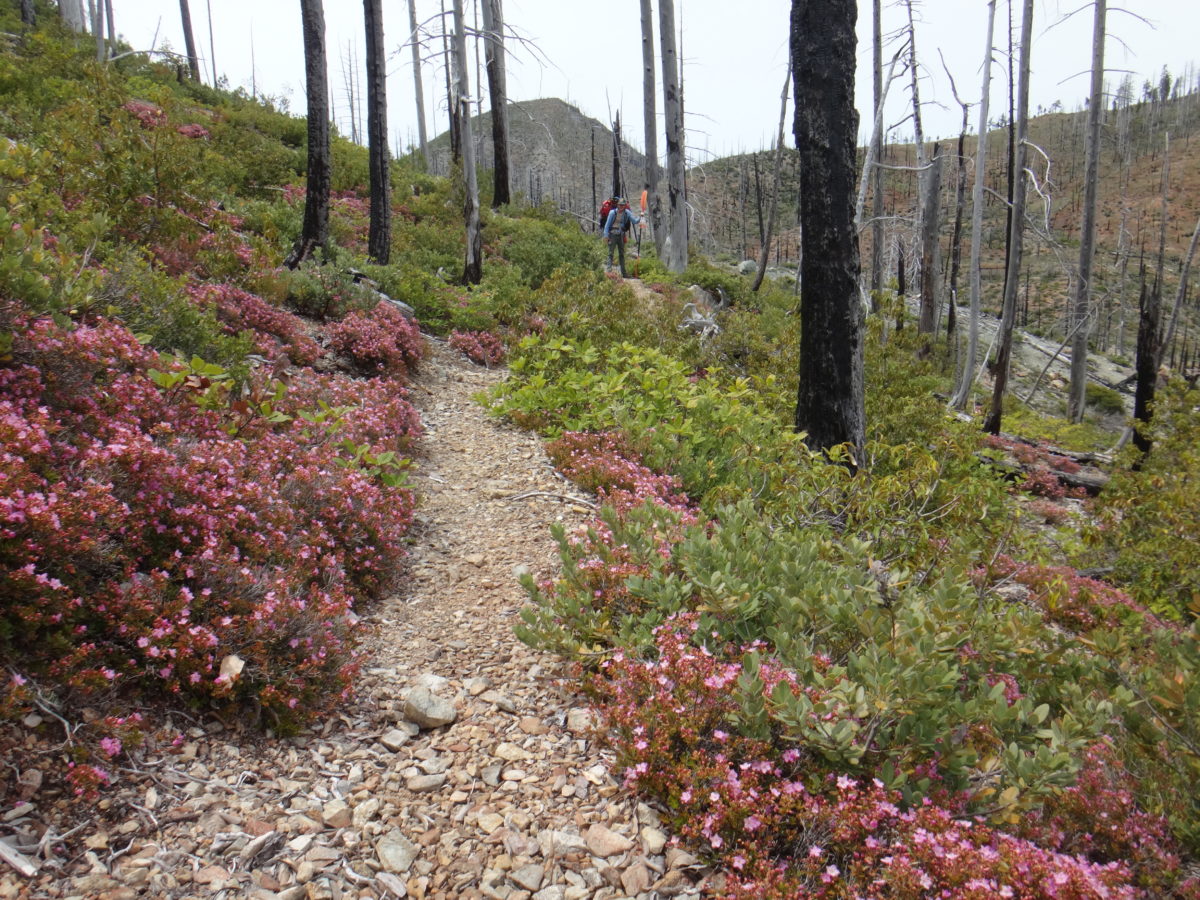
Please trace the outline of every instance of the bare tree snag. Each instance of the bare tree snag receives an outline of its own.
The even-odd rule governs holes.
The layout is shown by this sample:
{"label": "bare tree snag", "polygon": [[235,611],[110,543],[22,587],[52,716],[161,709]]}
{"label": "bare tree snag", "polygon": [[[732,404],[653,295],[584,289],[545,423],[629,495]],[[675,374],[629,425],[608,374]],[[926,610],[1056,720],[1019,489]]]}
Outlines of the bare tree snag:
{"label": "bare tree snag", "polygon": [[457,87],[454,95],[456,118],[459,123],[463,173],[465,181],[465,207],[466,243],[463,282],[467,284],[478,284],[482,278],[482,242],[479,201],[474,149],[471,133],[470,110],[471,99],[463,6],[463,0],[453,0],[454,32],[453,38],[455,58],[457,65]]}
{"label": "bare tree snag", "polygon": [[1009,246],[1000,332],[1000,340],[995,369],[995,379],[991,404],[984,427],[990,434],[997,434],[1001,428],[1003,399],[1006,392],[1010,366],[1019,277],[1022,255],[1027,188],[1026,167],[1031,45],[1032,39],[1033,0],[1024,0],[1021,33],[1020,69],[1018,79],[1016,119],[1016,176],[1014,185]]}
{"label": "bare tree snag", "polygon": [[773,183],[768,216],[755,278],[751,288],[752,292],[757,292],[764,278],[777,215],[785,135],[786,114],[791,78],[791,69],[789,64],[781,93],[781,107],[773,165]]}
{"label": "bare tree snag", "polygon": [[979,323],[981,307],[981,273],[982,229],[988,131],[988,120],[993,40],[996,0],[988,0],[988,14],[984,57],[982,67],[982,84],[979,114],[978,139],[975,158],[975,178],[972,193],[972,205],[971,251],[969,266],[970,288],[970,310],[968,326],[968,344],[959,384],[951,403],[952,408],[964,410],[973,387],[979,339]]}
{"label": "bare tree snag", "polygon": [[485,45],[485,59],[490,98],[493,147],[493,192],[492,209],[511,203],[509,152],[509,137],[506,82],[504,36],[504,21],[501,0],[481,0]]}
{"label": "bare tree snag", "polygon": [[408,7],[410,32],[409,37],[414,75],[415,100],[418,130],[418,139],[421,156],[424,162],[425,170],[429,171],[431,163],[429,153],[426,123],[424,94],[421,64],[420,41],[415,6],[416,0],[408,0]]}
{"label": "bare tree snag", "polygon": [[658,156],[656,113],[656,82],[654,66],[654,47],[653,14],[651,0],[640,0],[642,36],[643,90],[643,109],[646,168],[644,186],[647,193],[651,231],[657,253],[662,256],[662,208],[659,196],[660,168]]}
{"label": "bare tree snag", "polygon": [[674,0],[659,0],[661,61],[663,76],[664,107],[667,159],[667,233],[664,243],[664,264],[669,271],[681,274],[688,266],[688,243],[684,177],[685,170],[682,98],[679,82],[679,62],[676,51]]}
{"label": "bare tree snag", "polygon": [[184,46],[187,51],[187,70],[192,73],[192,81],[200,84],[200,59],[196,52],[196,32],[192,31],[192,12],[191,7],[187,5],[187,0],[179,0],[179,16],[184,22]]}
{"label": "bare tree snag", "polygon": [[1082,422],[1086,401],[1087,368],[1092,296],[1092,271],[1095,243],[1097,198],[1099,182],[1100,128],[1104,105],[1103,87],[1105,28],[1107,0],[1094,0],[1093,52],[1085,154],[1084,190],[1078,271],[1071,319],[1074,336],[1072,342],[1068,412],[1069,420],[1076,423]]}

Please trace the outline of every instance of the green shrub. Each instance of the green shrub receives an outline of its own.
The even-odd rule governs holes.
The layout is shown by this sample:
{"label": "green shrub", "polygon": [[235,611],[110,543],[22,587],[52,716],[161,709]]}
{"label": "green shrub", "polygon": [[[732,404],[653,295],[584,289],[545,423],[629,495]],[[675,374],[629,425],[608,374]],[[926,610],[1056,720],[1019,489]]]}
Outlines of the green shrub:
{"label": "green shrub", "polygon": [[1119,461],[1112,478],[1095,503],[1096,525],[1084,534],[1097,564],[1114,566],[1114,580],[1129,591],[1138,602],[1162,614],[1187,618],[1200,617],[1200,571],[1195,564],[1195,536],[1200,534],[1200,483],[1194,475],[1200,465],[1200,418],[1193,412],[1200,403],[1200,392],[1175,379],[1159,394],[1150,431],[1153,446],[1136,471],[1131,466],[1139,458],[1136,449],[1129,449]]}
{"label": "green shrub", "polygon": [[1085,387],[1086,401],[1087,406],[1104,414],[1122,416],[1126,415],[1126,407],[1123,395],[1114,389],[1088,381]]}
{"label": "green shrub", "polygon": [[489,221],[488,234],[495,251],[519,271],[525,283],[532,288],[539,288],[558,268],[565,267],[597,270],[602,266],[604,252],[601,241],[595,236],[581,233],[578,228],[533,217],[511,218],[496,216]]}

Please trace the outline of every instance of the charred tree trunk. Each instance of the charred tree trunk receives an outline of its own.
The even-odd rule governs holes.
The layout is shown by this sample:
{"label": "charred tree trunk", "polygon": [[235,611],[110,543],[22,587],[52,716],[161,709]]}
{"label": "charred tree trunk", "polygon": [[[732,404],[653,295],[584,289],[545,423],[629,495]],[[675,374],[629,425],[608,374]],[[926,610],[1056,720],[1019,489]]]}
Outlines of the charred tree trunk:
{"label": "charred tree trunk", "polygon": [[653,14],[651,0],[640,0],[642,37],[643,89],[643,111],[645,140],[646,170],[644,187],[647,194],[651,231],[657,253],[662,256],[662,207],[659,195],[660,170],[658,154],[656,115],[656,81],[654,67],[654,47]]}
{"label": "charred tree trunk", "polygon": [[664,241],[669,241],[669,247],[664,247],[664,264],[669,271],[681,274],[688,266],[688,243],[684,177],[685,173],[683,112],[679,80],[679,64],[676,51],[674,0],[660,0],[659,8],[660,20],[661,63],[663,74],[664,107],[667,159],[667,234]]}
{"label": "charred tree trunk", "polygon": [[20,7],[22,23],[28,27],[34,27],[36,24],[36,15],[33,0],[20,0]]}
{"label": "charred tree trunk", "polygon": [[493,192],[492,209],[511,203],[509,151],[509,129],[508,124],[504,36],[504,21],[501,0],[482,0],[482,18],[485,35],[485,62],[489,87],[491,110],[493,150]]}
{"label": "charred tree trunk", "polygon": [[387,134],[386,64],[387,58],[384,42],[382,0],[364,0],[364,12],[366,36],[367,94],[367,123],[369,154],[370,212],[368,244],[368,255],[379,265],[387,265],[390,259],[391,227],[391,196]]}
{"label": "charred tree trunk", "polygon": [[1151,290],[1147,290],[1146,273],[1143,265],[1141,273],[1141,291],[1139,305],[1139,323],[1135,366],[1136,378],[1134,418],[1138,421],[1133,430],[1133,443],[1143,455],[1150,451],[1152,444],[1149,429],[1157,384],[1159,348],[1158,338],[1161,303],[1160,286],[1156,283]]}
{"label": "charred tree trunk", "polygon": [[467,284],[478,284],[482,278],[482,241],[477,179],[469,109],[470,92],[465,27],[462,0],[453,0],[454,28],[454,48],[457,65],[457,88],[455,98],[456,117],[459,121],[463,171],[465,182],[465,209],[466,243],[463,282]]}
{"label": "charred tree trunk", "polygon": [[1080,253],[1071,322],[1073,331],[1068,406],[1068,416],[1074,424],[1082,421],[1086,400],[1089,325],[1092,299],[1092,270],[1095,242],[1097,196],[1099,183],[1100,129],[1104,103],[1103,87],[1105,27],[1107,0],[1095,0],[1092,66],[1085,155],[1084,194],[1080,236]]}
{"label": "charred tree trunk", "polygon": [[1027,189],[1026,170],[1031,41],[1032,37],[1033,0],[1023,0],[1020,66],[1016,115],[1016,168],[1009,240],[1009,254],[1004,289],[1004,297],[992,401],[984,427],[990,434],[999,434],[1002,421],[1002,408],[1009,374],[1022,253]]}
{"label": "charred tree trunk", "polygon": [[191,78],[198,83],[202,80],[190,11],[189,0],[180,0],[180,8],[185,45]]}
{"label": "charred tree trunk", "polygon": [[430,171],[431,161],[429,155],[421,62],[420,45],[415,6],[416,0],[408,0],[411,50],[414,78],[419,147],[426,171]]}
{"label": "charred tree trunk", "polygon": [[621,144],[621,123],[619,109],[612,124],[612,155],[611,159],[612,173],[612,190],[610,196],[617,197],[623,197],[625,193],[622,189],[620,152]]}
{"label": "charred tree trunk", "polygon": [[806,433],[809,445],[825,451],[846,443],[851,447],[851,467],[860,465],[865,436],[863,368],[863,310],[858,293],[859,251],[854,216],[857,120],[854,103],[856,1],[852,0],[792,0],[790,43],[796,105],[794,128],[801,165],[801,209],[802,229],[800,365],[795,428]]}
{"label": "charred tree trunk", "polygon": [[982,68],[982,84],[979,114],[978,141],[975,157],[975,169],[972,201],[973,205],[969,270],[970,286],[970,310],[968,326],[968,345],[958,387],[950,405],[957,409],[964,409],[972,389],[978,352],[979,325],[981,306],[981,252],[988,127],[989,98],[992,62],[992,47],[996,0],[989,0],[985,52]]}
{"label": "charred tree trunk", "polygon": [[318,248],[326,251],[328,244],[328,224],[331,175],[329,108],[324,16],[322,0],[301,0],[307,95],[307,188],[304,216],[301,235],[286,262],[287,267],[294,269]]}

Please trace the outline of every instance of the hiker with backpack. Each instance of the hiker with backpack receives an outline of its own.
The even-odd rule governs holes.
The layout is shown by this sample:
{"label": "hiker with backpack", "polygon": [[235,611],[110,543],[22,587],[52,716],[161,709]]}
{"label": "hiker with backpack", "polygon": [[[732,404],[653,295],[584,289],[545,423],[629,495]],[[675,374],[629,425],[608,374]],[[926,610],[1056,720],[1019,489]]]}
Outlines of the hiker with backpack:
{"label": "hiker with backpack", "polygon": [[635,225],[639,224],[641,219],[632,213],[628,202],[622,198],[618,198],[616,207],[610,211],[604,225],[603,235],[608,244],[608,257],[606,270],[612,270],[614,249],[618,254],[620,275],[624,278],[629,278],[626,269],[624,244],[628,231]]}

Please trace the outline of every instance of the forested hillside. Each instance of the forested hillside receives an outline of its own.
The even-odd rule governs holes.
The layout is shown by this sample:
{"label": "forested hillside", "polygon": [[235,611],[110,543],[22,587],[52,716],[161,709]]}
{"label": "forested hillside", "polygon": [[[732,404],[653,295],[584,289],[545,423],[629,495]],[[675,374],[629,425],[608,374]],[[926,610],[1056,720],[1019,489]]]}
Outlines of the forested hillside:
{"label": "forested hillside", "polygon": [[[949,410],[960,352],[916,327],[893,283],[875,292],[864,330],[865,442],[816,450],[795,427],[800,345],[795,285],[705,259],[697,238],[686,270],[672,273],[644,239],[633,280],[603,270],[603,245],[550,202],[473,207],[471,169],[429,174],[417,153],[390,162],[386,264],[367,245],[379,206],[366,147],[331,138],[328,238],[301,262],[312,132],[265,101],[202,86],[172,59],[97,48],[43,3],[0,3],[0,650],[0,897],[527,897],[962,898],[1200,898],[1200,580],[1193,559],[1200,522],[1200,393],[1164,368],[1136,445],[1110,452],[1130,419],[1120,394],[1092,389],[1082,423],[1045,415],[1008,393],[1002,434],[982,430],[993,374],[985,364],[962,413]],[[515,627],[453,535],[412,524],[454,494],[463,534],[510,520],[490,508],[538,496],[561,557],[552,574],[507,566],[528,600]],[[496,464],[498,434],[535,435],[559,475],[550,477],[521,445],[521,489],[496,486],[496,476],[428,462],[464,415],[466,388],[442,402],[453,352],[506,374],[476,398],[501,426],[442,457]],[[557,686],[573,713],[517,708],[507,685],[460,675],[456,697],[413,709],[451,681],[431,672],[401,698],[393,681],[401,669],[457,665],[480,634],[526,674],[567,658],[577,667]],[[1157,250],[1153,130],[1130,146],[1127,196],[1141,198],[1148,269]],[[276,808],[245,813],[232,802],[261,779]],[[1168,202],[1195,218],[1196,187],[1183,177]],[[567,826],[549,819],[562,797],[587,799]],[[481,221],[481,270],[470,278],[472,215]],[[415,632],[423,612],[445,629],[444,647]],[[1134,117],[1178,115],[1184,107],[1148,105]],[[610,766],[580,762],[596,741]],[[1168,244],[1180,255],[1191,233],[1181,225]],[[1183,327],[1178,354],[1190,358],[1195,333]],[[609,831],[619,813],[633,820],[629,836]],[[518,531],[491,537],[497,547],[529,539]],[[1171,150],[1182,171],[1195,148]],[[1044,140],[1069,121],[1048,116]],[[888,201],[904,204],[900,175]]]}

